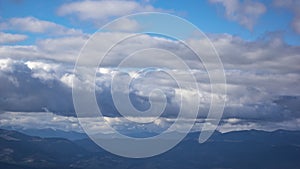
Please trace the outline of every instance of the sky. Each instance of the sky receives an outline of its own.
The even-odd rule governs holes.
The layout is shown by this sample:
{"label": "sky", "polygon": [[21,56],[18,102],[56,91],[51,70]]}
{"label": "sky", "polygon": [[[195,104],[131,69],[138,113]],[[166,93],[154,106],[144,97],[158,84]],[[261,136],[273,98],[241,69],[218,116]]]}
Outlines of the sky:
{"label": "sky", "polygon": [[[80,76],[73,71],[76,60],[82,47],[91,36],[100,28],[111,21],[119,17],[140,12],[158,12],[167,13],[184,18],[205,33],[215,47],[223,64],[227,83],[227,92],[224,112],[218,130],[225,132],[235,130],[253,129],[272,130],[280,129],[295,130],[300,130],[300,89],[299,85],[300,79],[300,3],[296,0],[268,0],[264,1],[232,0],[192,0],[187,2],[178,0],[171,1],[163,0],[146,0],[134,1],[130,0],[70,1],[32,1],[13,0],[0,2],[0,127],[31,128],[57,128],[62,130],[82,131],[75,113],[72,97],[72,87],[80,88],[80,84],[86,84]],[[120,130],[128,130],[158,132],[164,130],[172,124],[179,110],[181,101],[186,105],[193,103],[195,97],[199,98],[199,109],[195,125],[192,130],[197,132],[203,125],[203,119],[207,116],[211,96],[218,93],[211,93],[209,79],[207,73],[203,67],[189,51],[175,39],[145,34],[119,44],[103,61],[103,66],[97,69],[95,85],[97,101],[105,118],[106,122]],[[131,86],[128,94],[133,105],[139,110],[146,110],[149,106],[149,96],[152,88],[158,88],[165,94],[166,106],[161,118],[156,119],[152,124],[137,125],[122,117],[114,104],[111,92],[112,80],[116,75],[122,78],[126,76],[134,77],[135,81]],[[178,63],[168,55],[159,55],[154,52],[146,53],[139,53],[133,56],[135,67],[130,69],[121,69],[116,68],[118,64],[124,57],[141,48],[157,48],[170,51],[179,55],[191,68],[199,89],[197,93],[187,89],[179,91],[176,83],[159,69],[151,69],[149,74],[135,75],[139,72],[138,67],[146,63],[166,66],[173,65],[171,72],[175,72],[178,82],[192,83],[186,79],[187,72],[176,68]],[[122,20],[115,25],[111,25],[112,32],[100,32],[93,37],[103,40],[109,44],[126,35],[130,32],[138,31],[146,21],[130,18]],[[184,40],[203,56],[211,57],[206,49],[208,43],[202,39],[191,37]],[[108,131],[107,126],[92,121],[93,119],[82,117],[84,122],[89,120],[92,130],[104,132]],[[187,128],[191,114],[186,110],[186,117],[175,130],[183,131]],[[135,121],[148,121],[150,117],[138,117]],[[88,63],[95,63],[95,58],[83,58]],[[162,98],[153,96],[154,103],[160,103]],[[185,30],[179,26],[173,29],[180,32]],[[120,83],[115,89],[122,89]]]}

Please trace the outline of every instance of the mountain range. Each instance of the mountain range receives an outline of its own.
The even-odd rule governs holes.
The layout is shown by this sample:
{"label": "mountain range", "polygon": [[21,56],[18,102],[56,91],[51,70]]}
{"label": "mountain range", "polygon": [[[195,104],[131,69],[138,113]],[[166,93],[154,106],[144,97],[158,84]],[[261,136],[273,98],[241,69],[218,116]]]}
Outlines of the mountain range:
{"label": "mountain range", "polygon": [[270,132],[254,130],[223,133],[215,132],[211,138],[206,142],[202,144],[197,143],[199,133],[189,133],[184,140],[168,152],[153,157],[141,159],[133,159],[116,156],[102,149],[93,142],[87,137],[70,140],[65,138],[53,137],[54,138],[45,137],[31,136],[14,130],[0,129],[0,168],[7,169],[51,169],[55,168],[60,169],[146,169],[197,169],[201,168],[206,169],[300,169],[300,131],[291,131],[279,130]]}

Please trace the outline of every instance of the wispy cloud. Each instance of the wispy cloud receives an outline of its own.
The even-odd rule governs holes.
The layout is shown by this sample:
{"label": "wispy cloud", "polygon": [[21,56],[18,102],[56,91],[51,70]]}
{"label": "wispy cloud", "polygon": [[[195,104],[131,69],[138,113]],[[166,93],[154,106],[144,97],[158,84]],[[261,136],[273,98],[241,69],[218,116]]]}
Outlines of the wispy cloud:
{"label": "wispy cloud", "polygon": [[216,4],[221,4],[225,9],[225,16],[230,20],[235,21],[244,26],[250,30],[252,30],[257,20],[261,15],[265,13],[267,9],[266,8],[264,4],[256,1],[242,1],[242,2],[238,0],[210,0],[211,3]]}
{"label": "wispy cloud", "polygon": [[23,41],[27,39],[28,37],[27,35],[19,34],[15,34],[0,32],[0,44],[13,43]]}
{"label": "wispy cloud", "polygon": [[77,2],[67,3],[61,6],[57,11],[58,14],[62,16],[69,15],[74,15],[80,19],[83,20],[88,20],[101,21],[106,20],[112,17],[125,16],[123,15],[131,14],[137,12],[146,12],[155,11],[159,9],[155,9],[153,6],[146,4],[141,4],[137,2],[133,1],[126,1],[114,0],[110,1],[106,0],[102,0],[100,1],[83,1]]}
{"label": "wispy cloud", "polygon": [[31,16],[27,17],[15,18],[11,18],[0,23],[0,30],[16,30],[21,32],[40,33],[46,33],[52,35],[75,35],[82,34],[82,32],[83,31],[72,28],[67,28],[61,25],[49,21],[41,20]]}
{"label": "wispy cloud", "polygon": [[300,5],[300,1],[296,0],[274,0],[273,2],[275,6],[279,8],[283,8],[287,9],[291,12],[292,12],[294,16],[293,20],[291,24],[292,27],[296,33],[300,34],[300,11],[299,9]]}

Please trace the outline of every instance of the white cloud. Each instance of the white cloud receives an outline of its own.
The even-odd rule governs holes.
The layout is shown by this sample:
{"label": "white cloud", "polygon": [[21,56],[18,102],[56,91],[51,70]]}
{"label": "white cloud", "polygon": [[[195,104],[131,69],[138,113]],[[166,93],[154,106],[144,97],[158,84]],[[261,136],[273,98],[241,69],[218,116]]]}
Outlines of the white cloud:
{"label": "white cloud", "polygon": [[34,113],[28,112],[6,112],[0,114],[1,119],[0,123],[2,127],[6,126],[19,128],[30,129],[38,129],[49,128],[58,129],[66,131],[73,131],[82,132],[82,130],[80,126],[76,117],[59,116],[49,112]]}
{"label": "white cloud", "polygon": [[71,36],[73,37],[53,38],[45,39],[37,41],[36,45],[41,54],[40,58],[44,57],[47,58],[56,60],[61,61],[74,62],[77,58],[81,48],[83,47],[84,43],[88,40],[88,36]]}
{"label": "white cloud", "polygon": [[11,46],[7,45],[8,46],[0,46],[0,53],[2,58],[37,58],[41,57],[41,54],[38,49],[35,45],[15,45]]}
{"label": "white cloud", "polygon": [[249,29],[252,30],[255,24],[257,19],[263,14],[266,12],[266,8],[263,3],[252,1],[245,1],[241,2],[238,0],[210,0],[211,3],[224,5],[225,10],[225,14],[227,18],[233,21],[235,21]]}
{"label": "white cloud", "polygon": [[262,121],[264,122],[258,121],[246,121],[239,119],[229,119],[228,121],[224,121],[219,125],[217,130],[223,133],[234,131],[248,130],[252,130],[252,129],[256,130],[273,131],[280,129],[287,130],[299,130],[300,128],[300,118],[295,118],[297,119],[293,119],[279,122],[272,122]]}
{"label": "white cloud", "polygon": [[[21,58],[44,58],[67,62],[74,62],[77,58],[81,49],[88,39],[88,35],[84,35],[82,36],[63,37],[57,38],[50,38],[46,39],[38,40],[35,45],[25,46],[18,45],[12,46],[0,46],[0,53],[2,57]],[[138,50],[145,48],[160,48],[164,49],[173,48],[174,52],[183,52],[180,45],[176,42],[164,39],[165,38],[154,38],[150,36],[146,35],[140,35],[140,36],[129,39],[118,45],[116,47],[105,59],[102,66],[111,66],[116,65],[118,61]],[[98,33],[93,36],[97,38],[93,39],[98,42],[93,46],[92,44],[91,48],[84,50],[89,53],[88,57],[83,60],[88,63],[94,63],[98,56],[107,52],[104,48],[104,46],[110,47],[116,43],[121,39],[119,38],[125,37],[129,35],[128,33]],[[158,56],[152,56],[152,58],[148,58],[149,62],[164,64],[169,65],[173,65],[171,64],[165,63],[165,59]],[[139,59],[139,61],[136,65],[144,63],[144,60]],[[98,40],[99,39],[105,39],[104,41]],[[97,52],[97,55],[96,55],[92,52]]]}
{"label": "white cloud", "polygon": [[72,14],[76,15],[79,19],[84,20],[93,20],[98,21],[105,20],[111,17],[116,17],[125,15],[130,14],[136,12],[144,12],[155,11],[156,9],[150,5],[143,5],[138,3],[134,1],[109,0],[108,0],[103,0],[99,1],[84,1],[68,3],[63,5],[58,9],[57,13],[60,15],[68,15]]}
{"label": "white cloud", "polygon": [[13,43],[23,41],[27,39],[28,38],[27,35],[18,34],[14,34],[8,33],[0,32],[0,44],[11,43]]}
{"label": "white cloud", "polygon": [[[284,43],[281,39],[275,38],[270,37],[270,39],[266,41],[262,40],[250,41],[246,41],[238,37],[232,35],[224,34],[219,35],[209,35],[210,40],[211,40],[219,54],[222,61],[224,65],[225,69],[257,72],[266,73],[284,74],[289,73],[296,73],[300,71],[298,64],[300,64],[299,60],[299,56],[300,48],[297,46],[291,46]],[[192,39],[192,40],[188,42],[193,48],[203,55],[207,55],[209,54],[206,49],[206,41],[200,40],[196,40]]]}
{"label": "white cloud", "polygon": [[126,18],[122,18],[116,22],[111,23],[106,29],[109,30],[114,31],[118,32],[116,31],[129,32],[136,31],[141,28],[141,27],[137,21],[135,20],[130,19]]}
{"label": "white cloud", "polygon": [[67,73],[63,75],[60,79],[64,84],[71,88],[73,87],[73,81],[76,80],[77,77],[73,74],[69,73]]}
{"label": "white cloud", "polygon": [[0,30],[15,30],[23,32],[40,33],[48,33],[52,35],[77,35],[82,34],[81,30],[67,28],[63,26],[50,21],[40,20],[34,17],[29,16],[31,17],[15,18],[11,18],[4,22],[0,23]]}
{"label": "white cloud", "polygon": [[87,36],[72,36],[72,37],[50,38],[48,39],[38,40],[35,45],[12,45],[0,46],[0,53],[2,58],[27,59],[42,59],[44,58],[58,61],[69,62],[74,62],[76,59],[78,55],[80,50],[88,38]]}
{"label": "white cloud", "polygon": [[58,64],[35,61],[28,61],[24,63],[27,67],[31,70],[32,74],[31,76],[34,78],[38,78],[44,81],[49,80],[54,80],[58,78],[62,72],[59,72],[60,69],[62,69],[60,65]]}
{"label": "white cloud", "polygon": [[13,64],[15,64],[15,61],[9,58],[5,58],[7,59],[0,59],[0,70],[3,72],[12,72],[13,70]]}

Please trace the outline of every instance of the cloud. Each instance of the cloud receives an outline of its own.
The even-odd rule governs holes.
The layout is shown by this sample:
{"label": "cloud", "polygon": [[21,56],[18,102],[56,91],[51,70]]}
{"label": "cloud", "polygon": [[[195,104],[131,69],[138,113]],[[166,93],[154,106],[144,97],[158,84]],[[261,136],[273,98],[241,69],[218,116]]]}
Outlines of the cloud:
{"label": "cloud", "polygon": [[[43,58],[52,59],[57,61],[70,62],[75,62],[80,51],[83,46],[87,41],[89,39],[89,35],[81,35],[79,36],[66,37],[54,38],[50,38],[38,40],[35,45],[31,45],[0,46],[0,53],[2,57],[21,58]],[[126,39],[124,42],[118,44],[108,55],[103,62],[103,66],[107,66],[112,67],[119,63],[120,60],[138,50],[146,48],[155,48],[164,49],[168,50],[170,47],[175,54],[179,54],[183,57],[189,57],[193,56],[190,51],[183,50],[185,47],[177,42],[165,39],[164,38],[152,37],[148,35],[140,35],[135,37]],[[94,63],[95,59],[101,54],[105,54],[107,52],[103,47],[99,48],[99,46],[112,44],[113,45],[118,42],[120,38],[125,37],[131,35],[131,34],[124,32],[102,32],[95,35],[94,34],[95,40],[100,39],[105,39],[105,41],[98,41],[96,46],[94,48],[86,49],[86,51],[90,53],[88,58],[86,58],[85,62],[90,63],[90,62]],[[158,56],[150,56],[152,57],[147,59],[155,64],[155,63],[159,64],[172,65],[172,64],[165,63],[164,59],[162,59]],[[135,57],[140,60],[134,64],[138,65],[143,66],[144,60],[140,59]],[[144,55],[144,58],[154,53],[151,51]],[[184,52],[192,55],[183,56]],[[99,54],[94,55],[93,52],[97,52]]]}
{"label": "cloud", "polygon": [[[211,92],[210,82],[207,73],[200,60],[182,44],[177,41],[147,34],[128,38],[112,48],[106,56],[96,74],[96,97],[107,122],[120,130],[161,131],[173,123],[180,109],[180,102],[187,106],[199,96],[199,114],[194,131],[198,131],[207,115],[211,97],[220,95]],[[12,45],[6,44],[25,40],[27,35],[0,32],[0,43],[5,44],[0,47],[0,113],[0,125],[46,128],[81,131],[76,119],[72,99],[72,86],[86,90],[93,81],[85,81],[87,85],[78,86],[84,79],[73,72],[74,64],[81,49],[91,35],[83,34],[81,30],[71,29],[59,24],[29,16],[20,18],[10,18],[1,20],[0,29],[12,31],[46,35],[46,38],[37,40],[31,45]],[[235,36],[224,34],[211,34],[209,37],[219,53],[225,68],[228,92],[226,98],[226,105],[220,130],[225,131],[256,128],[270,130],[279,128],[290,129],[299,129],[299,117],[300,75],[299,46],[291,46],[287,44],[279,37],[269,37],[252,41],[247,41]],[[129,86],[129,91],[119,90],[122,94],[129,95],[131,103],[139,110],[146,110],[150,107],[149,96],[153,89],[158,89],[165,94],[167,105],[162,117],[154,121],[153,125],[141,126],[134,125],[120,115],[113,101],[111,93],[111,79],[117,75],[133,77],[133,81]],[[152,6],[131,1],[78,1],[66,3],[56,10],[58,15],[65,16],[74,16],[83,21],[103,22],[113,18],[137,12],[152,11],[161,11]],[[266,12],[266,8],[262,3],[253,1],[221,0],[210,0],[211,3],[224,6],[226,18],[236,22],[251,30],[260,16]],[[135,31],[142,28],[137,20],[123,18],[120,22],[110,24],[110,29],[116,32],[100,32],[95,35],[97,39],[105,39],[87,51],[87,57],[83,59],[87,64],[98,61],[93,52],[97,52],[97,56],[106,53],[101,47],[107,45],[115,44],[122,37],[129,36],[128,32]],[[292,25],[295,31],[299,33],[299,13],[297,1],[278,1],[274,1],[276,6],[291,10],[295,16]],[[202,39],[185,39],[187,43],[204,56],[209,56],[208,47],[209,43]],[[188,84],[192,81],[186,76],[191,72],[196,78],[199,91],[188,89],[180,90],[176,82]],[[96,131],[106,132],[108,128],[102,123],[97,123],[92,117],[85,117],[88,125]],[[179,68],[179,62],[170,54],[166,51],[172,52],[184,60],[191,69],[190,72]],[[181,120],[177,130],[182,131],[190,121],[191,111],[184,111],[186,119]],[[163,101],[156,92],[153,96],[154,104]],[[175,80],[165,74],[164,69],[177,75]],[[138,121],[148,121],[150,117],[130,117]],[[126,65],[122,68],[116,68],[121,62]],[[117,89],[122,89],[121,83],[116,85]],[[208,62],[208,66],[214,66],[214,62]],[[153,67],[146,70],[140,70],[149,66]],[[161,68],[154,68],[157,64]],[[124,61],[127,56],[131,58]],[[46,113],[42,110],[51,111]]]}
{"label": "cloud", "polygon": [[21,128],[26,129],[40,129],[49,128],[58,129],[66,131],[72,131],[83,132],[80,126],[76,117],[61,116],[48,112],[42,112],[38,113],[34,112],[35,113],[29,112],[6,112],[0,114],[1,118],[0,123],[2,128],[3,127]]}
{"label": "cloud", "polygon": [[[38,112],[46,108],[55,113],[61,115],[74,116],[74,112],[71,93],[71,87],[83,87],[77,86],[75,81],[84,80],[73,73],[73,64],[61,63],[44,60],[35,60],[21,61],[10,59],[0,59],[0,83],[1,95],[0,103],[2,111],[21,111]],[[296,103],[299,101],[299,86],[296,85],[299,80],[299,74],[290,75],[282,74],[258,74],[254,72],[234,71],[226,71],[228,84],[227,85],[228,92],[226,98],[226,107],[223,116],[224,119],[235,118],[246,120],[277,121],[289,120],[300,117],[300,113]],[[98,68],[96,79],[96,94],[98,102],[103,114],[110,117],[119,117],[120,115],[116,108],[112,99],[111,90],[111,79],[117,74],[124,74],[133,75],[134,79],[128,88],[130,93],[123,93],[130,96],[132,104],[139,110],[147,110],[149,107],[149,94],[154,89],[159,89],[166,95],[167,101],[167,106],[162,116],[166,118],[172,117],[176,117],[180,107],[181,102],[187,105],[192,101],[189,100],[199,96],[200,102],[199,104],[200,108],[198,118],[205,118],[207,114],[210,103],[211,94],[209,81],[204,80],[207,75],[203,70],[192,70],[198,82],[199,95],[193,91],[184,89],[179,90],[175,81],[166,74],[159,70],[153,70],[145,76],[141,74],[137,76],[139,69],[134,69],[130,70],[113,68]],[[181,83],[183,82],[190,83],[182,76],[178,76],[176,80]],[[188,73],[182,70],[174,70],[178,75]],[[185,117],[191,116],[188,111],[183,113]],[[75,80],[74,86],[71,84]],[[154,101],[160,102],[160,99]]]}
{"label": "cloud", "polygon": [[0,80],[1,96],[0,103],[1,111],[5,110],[16,111],[41,111],[45,107],[52,111],[56,111],[58,113],[68,115],[72,115],[73,110],[73,106],[71,98],[71,90],[58,79],[61,67],[53,65],[41,62],[37,63],[33,62],[25,62],[8,59],[1,59],[0,64]]}
{"label": "cloud", "polygon": [[80,30],[75,29],[71,28],[67,28],[63,26],[50,21],[40,20],[37,18],[29,16],[30,17],[15,18],[11,18],[1,23],[0,24],[0,30],[15,30],[23,32],[38,33],[46,33],[52,35],[78,35],[82,34],[82,31]]}
{"label": "cloud", "polygon": [[139,30],[141,27],[137,21],[130,19],[126,18],[122,18],[116,22],[111,23],[108,27],[107,29],[112,30],[110,31],[114,31],[118,32],[116,31],[127,32],[131,32]]}
{"label": "cloud", "polygon": [[[1,119],[0,120],[0,128],[7,127],[20,129],[42,129],[49,128],[58,129],[66,131],[84,132],[79,123],[79,120],[75,117],[62,116],[48,112],[33,112],[35,113],[29,112],[5,112],[0,114]],[[98,118],[91,118],[85,117],[87,118],[80,118],[81,125],[88,126],[92,134],[114,134],[109,132],[110,126],[114,128],[120,132],[136,132],[140,131],[149,132],[160,132],[167,127],[166,123],[170,123],[169,120],[163,118],[156,120],[154,124],[150,125],[145,124],[143,125],[137,125],[128,121],[127,119],[120,117],[106,117],[100,120],[100,122]]]}
{"label": "cloud", "polygon": [[276,7],[280,8],[284,8],[289,10],[290,11],[294,14],[294,18],[291,24],[292,27],[296,33],[300,34],[300,9],[299,11],[300,2],[297,0],[274,0],[273,3]]}
{"label": "cloud", "polygon": [[258,121],[252,121],[236,119],[230,119],[222,121],[217,130],[224,133],[225,132],[235,131],[246,130],[250,130],[255,129],[255,130],[274,131],[279,129],[290,130],[299,130],[300,126],[299,124],[300,120],[300,118],[296,118],[296,119],[287,120],[279,122]]}
{"label": "cloud", "polygon": [[0,44],[13,43],[23,41],[27,39],[28,38],[27,35],[18,34],[14,34],[8,33],[0,32]]}
{"label": "cloud", "polygon": [[[251,71],[255,72],[280,74],[295,73],[300,71],[298,66],[295,65],[299,64],[298,60],[300,49],[298,46],[291,46],[284,43],[281,38],[273,37],[269,37],[269,39],[260,39],[253,41],[247,41],[235,36],[226,34],[221,34],[217,35],[208,35],[210,39],[216,48],[219,54],[226,69],[242,70],[247,72]],[[207,56],[208,54],[205,49],[207,45],[205,41],[201,40],[193,40],[193,39],[188,43],[202,54]]]}
{"label": "cloud", "polygon": [[[206,117],[212,96],[208,76],[204,68],[194,63],[202,64],[179,43],[173,40],[147,35],[141,35],[118,45],[112,50],[103,61],[103,65],[97,69],[96,84],[96,94],[98,103],[105,116],[119,118],[120,114],[115,107],[110,90],[112,77],[116,75],[127,76],[134,78],[128,93],[122,90],[125,94],[130,95],[131,102],[138,110],[146,110],[149,106],[149,95],[153,89],[160,89],[166,96],[167,106],[162,115],[163,118],[173,118],[177,116],[182,98],[185,106],[196,97],[200,98],[198,119],[202,119]],[[297,105],[300,88],[298,83],[300,79],[298,62],[300,48],[296,46],[289,46],[279,38],[260,39],[256,41],[245,41],[238,37],[225,34],[209,36],[219,53],[224,65],[227,78],[227,86],[226,107],[223,115],[224,119],[237,119],[250,122],[264,121],[278,123],[300,117]],[[81,47],[88,38],[87,36],[74,36],[70,37],[42,39],[32,46],[0,46],[1,57],[0,62],[0,106],[2,112],[10,111],[27,112],[39,112],[46,108],[58,115],[75,116],[71,93],[72,81],[76,82],[74,87],[80,87],[86,90],[86,86],[75,86],[84,79],[73,72],[74,61]],[[176,75],[176,80],[183,83],[191,83],[185,74],[190,73],[183,69],[178,69],[178,64],[171,54],[161,53],[157,50],[139,52],[123,63],[129,64],[121,69],[116,67],[124,58],[136,51],[145,48],[157,48],[170,51],[182,57],[191,68],[191,73],[195,76],[199,90],[198,95],[192,90],[179,90],[175,80],[163,72],[166,67]],[[208,55],[206,42],[201,39],[190,39],[186,41],[203,55]],[[108,43],[116,41],[120,36],[129,35],[125,33],[112,33],[106,32],[97,35]],[[150,68],[143,72],[140,68],[146,68],[147,64],[160,65],[160,68]],[[86,57],[84,61],[95,62],[95,58]],[[99,47],[95,46],[98,52],[104,52]],[[155,95],[155,101],[160,102],[160,98]],[[94,82],[87,79],[86,84],[91,84]],[[185,117],[189,117],[190,112],[186,111]]]}
{"label": "cloud", "polygon": [[230,20],[235,21],[244,26],[250,30],[252,30],[255,24],[257,19],[263,14],[266,12],[266,8],[264,4],[259,2],[251,1],[244,1],[240,2],[239,0],[210,0],[210,3],[217,4],[221,4],[225,9],[225,16]]}
{"label": "cloud", "polygon": [[[91,134],[96,135],[101,135],[106,134],[113,135],[114,133],[108,132],[111,126],[112,127],[119,132],[127,135],[141,132],[156,133],[160,133],[167,130],[175,121],[178,125],[171,131],[169,130],[168,132],[180,132],[185,131],[188,126],[193,122],[191,119],[179,119],[178,121],[174,118],[164,118],[162,117],[155,120],[153,124],[139,124],[128,122],[128,120],[122,117],[106,117],[99,122],[99,119],[93,118],[80,118],[81,124],[79,124],[79,121],[76,117],[62,116],[48,112],[5,112],[0,114],[0,128],[29,129],[57,129],[65,131],[74,131],[82,133],[84,132],[81,125],[87,125],[89,127]],[[300,128],[299,121],[300,123],[300,118],[293,119],[279,122],[267,122],[251,121],[247,121],[240,119],[232,118],[223,120],[222,120],[217,130],[221,132],[237,131],[242,130],[249,130],[253,129],[260,130],[273,131],[278,129],[293,130],[299,130]],[[191,130],[191,132],[200,131],[204,123],[204,119],[198,119]],[[142,118],[140,119],[135,119],[138,121],[142,121],[146,119]]]}
{"label": "cloud", "polygon": [[36,45],[12,45],[0,46],[0,53],[2,58],[26,59],[47,59],[65,62],[70,62],[74,63],[78,55],[80,50],[89,37],[84,35],[82,36],[63,37],[57,38],[52,38],[40,40],[36,41]]}
{"label": "cloud", "polygon": [[72,15],[72,14],[76,16],[81,20],[86,20],[101,21],[106,20],[112,17],[117,17],[126,15],[131,14],[137,12],[144,12],[155,11],[156,9],[150,5],[142,4],[140,4],[134,1],[130,1],[110,0],[111,1],[106,0],[103,0],[99,1],[83,1],[77,2],[67,3],[61,6],[57,11],[58,14],[62,16],[68,15]]}

